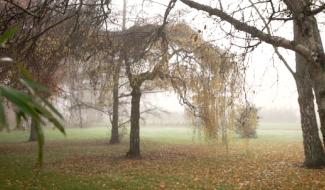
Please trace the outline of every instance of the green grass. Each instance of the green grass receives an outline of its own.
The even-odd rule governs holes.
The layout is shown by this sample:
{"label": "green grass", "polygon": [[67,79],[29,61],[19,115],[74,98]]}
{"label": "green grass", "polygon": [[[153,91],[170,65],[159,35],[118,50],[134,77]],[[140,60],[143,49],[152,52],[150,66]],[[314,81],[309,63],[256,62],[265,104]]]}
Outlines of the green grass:
{"label": "green grass", "polygon": [[[162,142],[166,142],[179,143],[183,144],[184,143],[190,143],[192,138],[192,131],[191,127],[185,128],[187,127],[166,127],[162,128],[154,127],[142,127],[140,131],[141,137],[146,139],[151,140]],[[51,141],[80,140],[108,139],[109,139],[110,131],[108,128],[100,127],[93,127],[91,128],[82,128],[84,129],[76,128],[66,128],[66,136],[62,135],[58,130],[54,129],[45,129],[45,137],[47,141]],[[29,135],[29,131],[13,131],[9,132],[0,132],[0,143],[7,143],[24,142],[28,140]],[[123,136],[128,137],[128,133]]]}
{"label": "green grass", "polygon": [[[177,144],[192,143],[192,133],[193,129],[191,127],[177,126],[159,127],[153,126],[143,126],[140,131],[142,138],[159,142],[169,142]],[[62,135],[58,130],[54,129],[45,129],[45,137],[47,141],[58,140],[80,140],[103,139],[109,139],[110,132],[110,128],[100,127],[93,127],[89,128],[67,128],[66,131],[67,136]],[[271,124],[267,123],[265,124],[261,124],[258,129],[258,136],[263,139],[281,138],[284,140],[301,140],[301,131],[298,124]],[[14,130],[10,132],[0,132],[0,143],[9,143],[24,142],[28,139],[29,135],[29,131]]]}
{"label": "green grass", "polygon": [[[109,132],[108,128],[86,128],[82,129],[78,128],[67,128],[66,131],[67,136],[65,136],[57,130],[55,129],[46,129],[45,132],[45,136],[46,140],[52,141],[53,140],[80,140],[95,139],[99,139],[108,138],[109,136]],[[23,142],[27,140],[28,140],[29,135],[29,131],[27,130],[25,131],[16,131],[4,132],[0,133],[0,142],[4,143],[5,142],[9,143],[18,142]]]}
{"label": "green grass", "polygon": [[66,138],[56,130],[49,129],[45,131],[46,139],[44,168],[40,171],[35,168],[37,147],[35,143],[27,143],[28,131],[13,131],[9,133],[4,132],[0,133],[0,189],[266,189],[303,189],[310,188],[319,189],[325,187],[325,172],[321,170],[312,171],[299,168],[295,166],[303,161],[303,154],[299,130],[293,130],[294,127],[282,124],[274,127],[274,131],[270,130],[271,125],[262,126],[258,132],[259,138],[247,141],[231,137],[228,154],[224,146],[214,142],[207,143],[192,143],[192,129],[184,127],[141,127],[141,144],[142,160],[129,160],[124,157],[128,149],[127,134],[120,145],[108,145],[109,137],[109,128],[100,128],[68,129]]}

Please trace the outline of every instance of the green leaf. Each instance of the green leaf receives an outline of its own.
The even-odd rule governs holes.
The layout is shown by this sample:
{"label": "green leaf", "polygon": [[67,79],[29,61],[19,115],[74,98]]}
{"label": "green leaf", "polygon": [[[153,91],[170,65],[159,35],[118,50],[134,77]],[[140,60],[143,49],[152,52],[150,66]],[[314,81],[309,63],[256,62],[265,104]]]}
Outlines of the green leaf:
{"label": "green leaf", "polygon": [[50,94],[50,90],[44,86],[35,82],[32,80],[25,78],[21,78],[20,81],[31,93],[31,94],[42,93]]}
{"label": "green leaf", "polygon": [[3,104],[3,103],[0,99],[0,129],[6,128],[8,127],[6,118],[5,111]]}
{"label": "green leaf", "polygon": [[34,102],[34,105],[38,112],[39,113],[45,118],[50,121],[50,122],[54,124],[54,126],[58,129],[64,134],[65,134],[65,130],[64,127],[59,120],[55,118],[55,116],[51,113],[52,112],[48,110],[43,106],[36,102]]}
{"label": "green leaf", "polygon": [[25,113],[19,110],[20,111],[17,111],[15,112],[16,116],[16,128],[20,128],[20,123],[21,125],[22,117],[26,122],[28,118],[27,117]]}
{"label": "green leaf", "polygon": [[54,125],[59,131],[65,135],[66,135],[65,129],[63,125],[60,121],[53,117],[52,118],[48,118],[49,121],[54,124]]}
{"label": "green leaf", "polygon": [[[0,100],[2,97],[5,98],[16,106],[18,110],[16,113],[17,125],[19,125],[23,117],[26,121],[28,117],[31,117],[34,122],[38,139],[38,162],[40,166],[42,166],[43,158],[44,134],[41,124],[45,124],[44,121],[45,119],[52,123],[55,127],[65,135],[66,135],[64,127],[62,123],[63,117],[57,109],[45,98],[38,96],[38,93],[42,93],[43,96],[45,93],[50,94],[50,91],[45,87],[37,82],[33,81],[32,76],[23,66],[18,65],[19,68],[23,77],[19,80],[28,90],[31,95],[25,93],[15,89],[3,86],[0,86]],[[4,113],[4,108],[1,101],[0,102],[0,127],[4,126],[4,123],[6,123],[6,117]]]}
{"label": "green leaf", "polygon": [[37,136],[38,144],[38,162],[40,167],[42,167],[43,159],[43,155],[44,139],[44,135],[43,130],[40,124],[40,121],[39,120],[35,120],[35,124]]}
{"label": "green leaf", "polygon": [[17,27],[13,27],[9,29],[4,32],[2,36],[0,36],[0,45],[2,45],[7,42],[10,38],[12,38],[17,31]]}
{"label": "green leaf", "polygon": [[7,87],[0,87],[2,91],[2,95],[5,97],[11,102],[18,107],[18,109],[34,118],[39,118],[39,114],[37,112],[34,108],[34,107],[29,104],[33,102],[32,99],[32,97],[28,96],[17,90],[12,89]]}
{"label": "green leaf", "polygon": [[49,102],[48,101],[47,99],[43,98],[42,99],[42,100],[46,105],[47,106],[51,109],[50,110],[54,112],[60,119],[64,119],[63,115]]}
{"label": "green leaf", "polygon": [[20,128],[21,120],[22,117],[20,113],[22,112],[20,111],[18,112],[16,112],[16,127],[17,129]]}
{"label": "green leaf", "polygon": [[33,80],[32,74],[21,64],[17,64],[18,69],[21,74],[23,79]]}

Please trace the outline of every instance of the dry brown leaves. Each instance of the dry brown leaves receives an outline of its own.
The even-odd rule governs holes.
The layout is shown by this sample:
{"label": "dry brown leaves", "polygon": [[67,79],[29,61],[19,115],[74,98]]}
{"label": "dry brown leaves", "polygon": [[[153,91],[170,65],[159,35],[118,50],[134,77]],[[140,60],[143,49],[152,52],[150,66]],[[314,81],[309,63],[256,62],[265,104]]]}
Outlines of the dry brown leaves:
{"label": "dry brown leaves", "polygon": [[[103,188],[112,189],[119,189],[119,186],[112,187],[111,184],[132,184],[132,186],[125,186],[121,189],[233,189],[325,189],[325,169],[319,169],[313,170],[300,167],[303,160],[303,150],[300,142],[282,143],[260,142],[251,142],[248,148],[240,143],[232,143],[227,154],[224,147],[215,144],[205,145],[171,145],[146,142],[142,148],[142,159],[134,160],[125,159],[124,154],[127,149],[127,144],[115,146],[109,146],[103,141],[83,141],[85,142],[63,143],[48,143],[45,170],[49,171],[53,171],[67,176],[72,175],[84,180],[90,179],[101,183]],[[0,146],[0,150],[10,148],[10,153],[23,150],[24,146],[21,145],[17,146],[12,145],[9,147]]]}

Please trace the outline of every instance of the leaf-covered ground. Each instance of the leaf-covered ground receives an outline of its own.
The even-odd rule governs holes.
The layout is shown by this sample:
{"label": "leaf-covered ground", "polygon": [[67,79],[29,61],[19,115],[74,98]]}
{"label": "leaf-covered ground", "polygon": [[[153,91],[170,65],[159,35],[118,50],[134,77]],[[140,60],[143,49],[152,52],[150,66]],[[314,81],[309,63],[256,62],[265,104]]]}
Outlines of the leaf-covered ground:
{"label": "leaf-covered ground", "polygon": [[48,141],[46,144],[45,161],[43,170],[39,172],[33,167],[36,159],[36,145],[32,143],[0,143],[0,189],[287,189],[325,189],[325,169],[309,170],[300,167],[303,157],[303,152],[300,140],[294,139],[285,140],[281,138],[266,138],[262,137],[248,142],[243,140],[231,140],[228,153],[224,147],[215,143],[205,144],[193,144],[189,141],[177,141],[177,134],[172,137],[162,137],[158,135],[156,139],[146,138],[142,142],[142,159],[136,160],[128,160],[124,156],[129,144],[125,141],[120,145],[108,145],[108,139],[91,139]]}

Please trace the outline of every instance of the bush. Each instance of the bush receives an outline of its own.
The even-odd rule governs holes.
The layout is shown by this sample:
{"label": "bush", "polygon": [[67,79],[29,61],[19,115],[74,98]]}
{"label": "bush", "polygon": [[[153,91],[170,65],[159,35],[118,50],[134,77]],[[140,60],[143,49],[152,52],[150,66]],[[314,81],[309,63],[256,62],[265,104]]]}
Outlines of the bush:
{"label": "bush", "polygon": [[238,116],[237,114],[235,125],[237,135],[238,133],[241,137],[242,138],[256,138],[257,136],[256,131],[258,123],[259,118],[258,115],[258,110],[255,105],[252,105],[248,104],[248,105],[240,107],[237,111]]}

